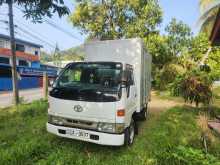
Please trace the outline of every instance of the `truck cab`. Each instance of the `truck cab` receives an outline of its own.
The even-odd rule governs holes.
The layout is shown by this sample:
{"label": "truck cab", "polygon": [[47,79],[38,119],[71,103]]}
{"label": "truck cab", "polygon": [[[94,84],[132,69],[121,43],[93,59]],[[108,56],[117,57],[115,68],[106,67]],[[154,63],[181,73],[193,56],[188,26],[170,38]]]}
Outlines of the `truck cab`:
{"label": "truck cab", "polygon": [[110,60],[106,61],[96,61],[90,61],[71,63],[66,66],[60,74],[55,82],[54,81],[53,87],[49,94],[49,104],[47,128],[48,132],[55,134],[62,137],[70,138],[99,144],[103,145],[120,146],[125,144],[129,145],[133,143],[135,134],[137,131],[137,127],[136,122],[138,118],[146,119],[146,106],[140,110],[138,98],[139,94],[138,89],[139,84],[136,79],[135,70],[134,72],[135,66],[123,60],[119,61]]}

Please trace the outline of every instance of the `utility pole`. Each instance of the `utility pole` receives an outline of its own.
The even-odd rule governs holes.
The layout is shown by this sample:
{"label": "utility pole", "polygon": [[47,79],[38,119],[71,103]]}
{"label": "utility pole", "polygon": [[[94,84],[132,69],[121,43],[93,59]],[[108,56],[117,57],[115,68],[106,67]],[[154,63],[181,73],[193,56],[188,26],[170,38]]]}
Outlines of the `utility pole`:
{"label": "utility pole", "polygon": [[14,33],[14,29],[13,14],[13,0],[7,0],[9,11],[9,21],[10,37],[11,48],[12,62],[12,76],[13,92],[13,101],[16,106],[19,102],[19,96],[18,87],[17,78],[16,61],[16,49]]}

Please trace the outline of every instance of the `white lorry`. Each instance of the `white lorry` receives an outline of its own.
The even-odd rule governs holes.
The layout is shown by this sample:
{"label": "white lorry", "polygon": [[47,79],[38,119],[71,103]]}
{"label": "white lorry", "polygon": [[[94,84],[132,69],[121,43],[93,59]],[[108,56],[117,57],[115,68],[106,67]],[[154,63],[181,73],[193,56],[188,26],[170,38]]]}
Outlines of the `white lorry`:
{"label": "white lorry", "polygon": [[102,41],[98,41],[85,44],[85,62],[69,63],[60,74],[54,83],[49,95],[49,103],[47,129],[50,132],[59,136],[69,138],[86,141],[103,145],[113,145],[111,146],[129,145],[133,143],[134,137],[137,132],[137,119],[146,119],[148,101],[150,100],[151,80],[151,56],[146,52],[140,39],[133,39],[114,40]]}

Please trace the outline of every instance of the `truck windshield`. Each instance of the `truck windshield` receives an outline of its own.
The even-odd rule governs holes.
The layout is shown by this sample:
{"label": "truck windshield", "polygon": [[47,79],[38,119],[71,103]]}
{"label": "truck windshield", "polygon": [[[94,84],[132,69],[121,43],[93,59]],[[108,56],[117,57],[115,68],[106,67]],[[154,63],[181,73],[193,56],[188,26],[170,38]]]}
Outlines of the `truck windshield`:
{"label": "truck windshield", "polygon": [[98,62],[100,63],[74,63],[68,66],[60,75],[55,83],[54,88],[51,92],[51,96],[66,99],[76,100],[95,101],[115,101],[119,99],[120,95],[120,87],[122,71],[122,64],[117,63]]}

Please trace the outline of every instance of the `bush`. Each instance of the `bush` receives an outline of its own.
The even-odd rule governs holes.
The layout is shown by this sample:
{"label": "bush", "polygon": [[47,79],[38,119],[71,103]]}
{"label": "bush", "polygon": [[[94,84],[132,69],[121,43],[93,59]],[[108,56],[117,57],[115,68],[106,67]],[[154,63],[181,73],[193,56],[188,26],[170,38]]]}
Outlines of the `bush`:
{"label": "bush", "polygon": [[190,73],[186,73],[185,75],[177,77],[170,87],[171,93],[172,95],[177,96],[182,96],[186,102],[195,103],[197,107],[200,103],[207,105],[211,102],[213,94],[212,93],[211,86],[212,88],[212,81],[208,74],[204,72],[198,72],[194,71]]}
{"label": "bush", "polygon": [[179,65],[175,64],[169,64],[165,65],[161,71],[156,75],[156,87],[160,89],[160,90],[164,90],[167,89],[169,83],[171,83],[175,80],[177,76],[183,75],[185,71],[184,68]]}

